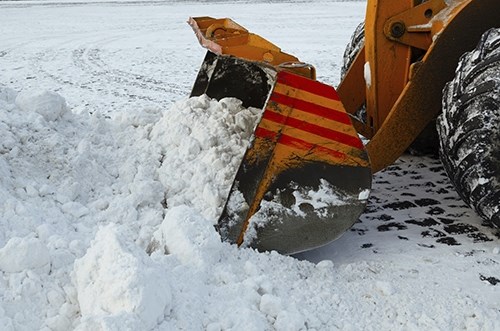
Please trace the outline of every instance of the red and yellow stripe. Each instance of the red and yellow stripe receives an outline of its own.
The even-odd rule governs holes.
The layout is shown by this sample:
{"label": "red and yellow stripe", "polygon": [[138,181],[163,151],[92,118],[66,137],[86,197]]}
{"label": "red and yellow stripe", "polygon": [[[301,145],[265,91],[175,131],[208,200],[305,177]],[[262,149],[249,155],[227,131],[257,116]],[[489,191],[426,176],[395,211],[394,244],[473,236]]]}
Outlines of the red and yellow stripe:
{"label": "red and yellow stripe", "polygon": [[287,147],[283,154],[283,158],[287,158],[286,154],[292,153],[296,156],[304,157],[304,160],[324,161],[331,164],[340,164],[362,166],[368,166],[367,158],[362,155],[364,151],[363,145],[351,123],[349,116],[345,111],[334,88],[310,79],[283,71],[278,74],[277,82],[271,95],[261,122],[255,132],[257,138],[271,139],[280,145]]}
{"label": "red and yellow stripe", "polygon": [[[359,137],[334,88],[310,79],[283,71],[278,73],[277,80],[266,106],[262,119],[255,132],[256,138],[252,147],[247,152],[244,161],[245,167],[264,167],[257,188],[250,198],[251,203],[246,218],[243,222],[237,243],[242,244],[248,225],[250,217],[257,211],[264,196],[273,182],[282,172],[294,169],[298,169],[310,162],[318,162],[331,165],[334,172],[334,166],[370,167],[367,154]],[[311,174],[320,178],[322,174]]]}

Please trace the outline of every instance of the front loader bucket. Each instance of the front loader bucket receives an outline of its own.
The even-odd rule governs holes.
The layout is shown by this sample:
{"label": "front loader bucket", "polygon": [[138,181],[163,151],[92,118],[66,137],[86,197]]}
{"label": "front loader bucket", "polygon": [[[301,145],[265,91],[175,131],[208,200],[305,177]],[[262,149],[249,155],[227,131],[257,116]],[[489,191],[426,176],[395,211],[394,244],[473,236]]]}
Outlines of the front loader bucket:
{"label": "front loader bucket", "polygon": [[[275,250],[284,254],[291,254],[321,246],[337,238],[355,223],[365,207],[371,187],[371,169],[366,151],[334,88],[316,81],[312,67],[298,62],[278,64],[243,54],[228,54],[211,45],[199,73],[192,92],[192,96],[204,94],[214,98],[235,97],[243,101],[244,105],[263,109],[262,118],[255,131],[253,142],[246,152],[237,173],[225,207],[218,223],[218,229],[223,239],[235,244],[253,247],[259,250]],[[193,26],[203,45],[210,44],[205,41],[206,33]],[[280,49],[271,44],[275,60]],[[215,20],[219,25],[227,20]],[[208,23],[204,29],[213,30]],[[238,37],[247,32],[243,30]],[[209,18],[202,18],[204,23]]]}

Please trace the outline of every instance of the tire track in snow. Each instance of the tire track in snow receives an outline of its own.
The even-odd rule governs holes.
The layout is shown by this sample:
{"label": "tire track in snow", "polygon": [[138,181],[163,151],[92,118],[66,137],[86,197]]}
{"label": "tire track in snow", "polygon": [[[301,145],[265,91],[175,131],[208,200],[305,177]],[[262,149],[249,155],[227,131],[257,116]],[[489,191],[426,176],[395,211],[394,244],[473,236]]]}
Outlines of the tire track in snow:
{"label": "tire track in snow", "polygon": [[178,93],[184,92],[183,88],[181,85],[171,82],[160,80],[145,76],[145,75],[118,69],[107,70],[109,67],[108,63],[102,60],[101,56],[102,52],[101,48],[97,47],[88,50],[87,55],[89,61],[97,67],[102,69],[110,74],[110,79],[116,79],[121,82],[125,81],[132,86],[138,86],[146,90],[152,90],[157,92]]}
{"label": "tire track in snow", "polygon": [[132,100],[138,99],[162,104],[168,95],[180,95],[185,93],[184,89],[181,85],[171,82],[156,79],[132,72],[113,67],[109,60],[103,60],[104,49],[106,45],[118,40],[126,38],[126,36],[112,36],[114,37],[94,41],[77,47],[72,52],[72,64],[81,70],[83,74],[88,75],[87,83],[80,87],[96,90],[100,92],[106,90],[109,85],[119,88],[110,93],[116,97],[125,97]]}
{"label": "tire track in snow", "polygon": [[[500,231],[485,223],[462,201],[449,181],[445,172],[439,160],[429,157],[425,160],[419,157],[404,156],[403,161],[389,167],[379,175],[375,176],[374,189],[368,209],[362,217],[362,223],[371,222],[370,230],[380,232],[392,232],[395,240],[412,240],[422,247],[433,248],[439,245],[459,246],[466,243],[470,244],[481,243],[500,239]],[[358,231],[356,225],[352,231]]]}
{"label": "tire track in snow", "polygon": [[[127,42],[127,38],[134,38],[132,34],[117,34],[104,38],[86,33],[52,42],[52,38],[46,37],[13,45],[8,49],[1,50],[0,57],[13,56],[17,53],[25,55],[24,48],[31,49],[37,47],[37,51],[24,59],[25,80],[31,81],[29,85],[18,76],[19,84],[28,89],[30,84],[35,87],[48,86],[52,90],[59,92],[65,90],[73,91],[77,98],[76,104],[84,104],[88,105],[91,99],[100,99],[110,103],[110,112],[124,104],[139,101],[159,105],[163,107],[185,96],[188,92],[182,82],[163,80],[149,75],[161,72],[163,66],[162,59],[162,54],[146,53],[147,64],[139,63],[138,70],[144,69],[145,73],[138,73],[127,69],[132,68],[127,61],[123,61],[124,57],[123,53],[130,52],[132,61],[142,61],[141,53],[135,53],[133,49],[119,49],[113,52],[106,50],[106,46],[115,43],[119,44]],[[68,98],[72,93],[63,92]],[[82,93],[83,90],[91,93]]]}
{"label": "tire track in snow", "polygon": [[[475,261],[476,281],[498,286],[500,282],[499,274],[490,272],[492,266],[500,266],[500,261],[497,257],[498,249],[491,250],[491,246],[500,240],[500,230],[485,222],[461,200],[448,178],[438,157],[403,155],[396,163],[374,175],[373,187],[367,208],[357,223],[340,238],[328,245],[309,252],[298,254],[298,258],[318,262],[324,259],[334,259],[340,264],[356,261],[387,259],[391,255],[407,257],[414,260],[417,256],[433,262],[437,257],[450,255]],[[451,275],[458,270],[450,270]]]}

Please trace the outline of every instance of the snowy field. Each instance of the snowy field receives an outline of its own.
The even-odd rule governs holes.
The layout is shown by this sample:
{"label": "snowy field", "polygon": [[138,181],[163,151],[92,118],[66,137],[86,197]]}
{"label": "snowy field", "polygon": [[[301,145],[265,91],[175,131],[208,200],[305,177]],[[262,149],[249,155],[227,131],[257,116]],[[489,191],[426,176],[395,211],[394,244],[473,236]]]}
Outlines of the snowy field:
{"label": "snowy field", "polygon": [[428,330],[500,330],[500,230],[489,227],[460,201],[437,158],[403,156],[392,166],[375,176],[368,208],[354,227],[338,240],[322,248],[290,257],[241,249],[222,242],[213,228],[258,114],[253,109],[243,109],[235,99],[215,101],[203,97],[187,99],[204,54],[186,21],[189,16],[230,17],[317,68],[319,81],[337,85],[344,47],[357,24],[363,19],[365,2],[305,1],[234,1],[213,2],[157,1],[0,1],[0,242],[0,330]]}

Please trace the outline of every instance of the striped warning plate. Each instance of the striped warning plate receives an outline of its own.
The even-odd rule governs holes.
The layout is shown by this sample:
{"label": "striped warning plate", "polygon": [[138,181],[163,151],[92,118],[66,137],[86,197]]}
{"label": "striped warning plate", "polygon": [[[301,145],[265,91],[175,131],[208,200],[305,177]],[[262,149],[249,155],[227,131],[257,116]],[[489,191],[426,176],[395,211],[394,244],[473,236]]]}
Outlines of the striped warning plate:
{"label": "striped warning plate", "polygon": [[334,88],[310,79],[283,71],[278,74],[277,81],[266,107],[262,120],[255,132],[256,137],[273,140],[278,144],[292,149],[295,154],[306,155],[315,159],[320,159],[329,163],[367,166],[368,164],[363,145],[346,112]]}

